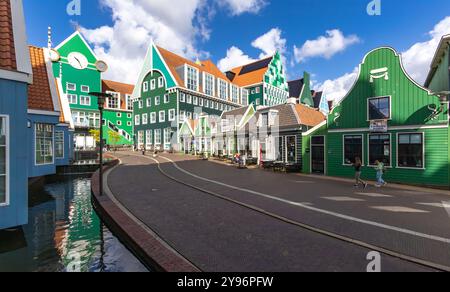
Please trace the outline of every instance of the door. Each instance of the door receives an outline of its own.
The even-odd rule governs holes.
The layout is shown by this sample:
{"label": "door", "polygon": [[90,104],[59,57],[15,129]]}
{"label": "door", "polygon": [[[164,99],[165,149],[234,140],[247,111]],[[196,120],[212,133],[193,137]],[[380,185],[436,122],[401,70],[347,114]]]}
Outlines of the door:
{"label": "door", "polygon": [[311,140],[311,171],[312,173],[321,174],[325,174],[325,137],[323,136],[313,136]]}

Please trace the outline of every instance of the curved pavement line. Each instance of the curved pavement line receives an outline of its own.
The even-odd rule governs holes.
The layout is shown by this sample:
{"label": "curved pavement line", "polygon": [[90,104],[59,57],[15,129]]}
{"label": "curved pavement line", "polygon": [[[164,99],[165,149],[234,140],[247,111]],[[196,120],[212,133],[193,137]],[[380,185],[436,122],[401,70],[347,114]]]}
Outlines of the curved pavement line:
{"label": "curved pavement line", "polygon": [[[130,218],[140,227],[153,237],[158,241],[170,251],[184,261],[191,265],[199,271],[202,272],[200,268],[188,259],[181,254],[177,249],[172,246],[161,237],[158,233],[154,231],[147,225],[137,217],[125,206],[115,197],[113,193],[108,184],[108,178],[111,172],[123,165],[122,160],[118,157],[119,164],[108,170],[106,172],[104,175],[104,181],[103,183],[104,187],[104,191],[110,200],[123,212]],[[130,155],[131,156],[137,156],[135,155]]]}
{"label": "curved pavement line", "polygon": [[217,181],[209,179],[193,174],[186,170],[178,166],[178,164],[172,160],[168,158],[161,156],[164,159],[172,163],[176,168],[182,172],[198,179],[202,180],[219,185],[236,190],[246,192],[255,195],[274,200],[306,209],[320,213],[343,219],[377,227],[385,229],[419,237],[426,239],[440,242],[450,244],[450,239],[433,235],[426,234],[407,229],[405,229],[376,222],[362,219],[346,215],[309,206],[270,195],[247,189],[234,186]]}
{"label": "curved pavement line", "polygon": [[[365,248],[369,250],[374,251],[396,258],[403,260],[429,268],[441,271],[450,272],[450,267],[431,262],[406,255],[380,247],[331,232],[298,222],[251,205],[237,201],[227,197],[205,189],[196,186],[182,181],[165,172],[161,167],[161,163],[154,158],[130,154],[131,156],[144,157],[157,163],[159,171],[165,176],[179,183],[192,188],[226,201],[227,201],[259,213],[298,227],[323,235],[329,237]],[[170,162],[181,171],[195,177],[197,177],[189,173],[176,165],[176,163],[165,157],[159,156]],[[234,187],[237,191],[242,189]],[[204,180],[208,181],[210,180],[204,179]]]}

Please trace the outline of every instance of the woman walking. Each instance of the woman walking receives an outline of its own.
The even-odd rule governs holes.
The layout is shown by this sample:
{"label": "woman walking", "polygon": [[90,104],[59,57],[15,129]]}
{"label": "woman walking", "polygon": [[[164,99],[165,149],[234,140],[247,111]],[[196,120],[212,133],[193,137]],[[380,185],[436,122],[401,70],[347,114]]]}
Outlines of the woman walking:
{"label": "woman walking", "polygon": [[365,190],[366,187],[367,189],[367,183],[361,179],[362,169],[362,162],[360,158],[358,157],[355,158],[355,162],[353,165],[355,169],[355,180],[356,182],[355,187],[359,187],[360,184],[362,184]]}
{"label": "woman walking", "polygon": [[377,182],[376,187],[386,186],[388,184],[384,181],[383,177],[385,169],[385,167],[383,163],[378,160],[375,161],[376,166],[375,168],[377,175],[376,174]]}

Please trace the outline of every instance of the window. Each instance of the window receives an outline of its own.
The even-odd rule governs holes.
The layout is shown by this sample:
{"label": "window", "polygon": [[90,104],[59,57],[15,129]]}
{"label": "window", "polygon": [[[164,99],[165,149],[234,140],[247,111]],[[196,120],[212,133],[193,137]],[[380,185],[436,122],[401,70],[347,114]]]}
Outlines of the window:
{"label": "window", "polygon": [[155,104],[156,106],[160,105],[161,101],[160,100],[160,96],[156,96],[155,99]]}
{"label": "window", "polygon": [[159,77],[158,80],[158,88],[160,88],[164,87],[164,77]]}
{"label": "window", "polygon": [[153,131],[151,130],[146,130],[146,147],[150,148],[153,143]]}
{"label": "window", "polygon": [[147,108],[150,108],[151,106],[151,98],[147,98],[146,100],[146,104]]}
{"label": "window", "polygon": [[209,106],[209,100],[205,100],[204,105],[207,109]]}
{"label": "window", "polygon": [[186,102],[189,104],[193,103],[192,102],[192,96],[188,94],[187,97]]}
{"label": "window", "polygon": [[132,126],[132,122],[127,121],[129,122],[126,123],[128,124],[126,125],[131,127]]}
{"label": "window", "polygon": [[155,124],[157,122],[156,119],[156,112],[152,112],[150,115],[150,122],[151,124]]}
{"label": "window", "polygon": [[127,94],[126,96],[126,100],[127,110],[133,110],[133,105],[132,96]]}
{"label": "window", "polygon": [[118,120],[120,121],[117,121],[117,125],[120,126],[122,126],[122,121]]}
{"label": "window", "polygon": [[35,125],[35,159],[36,165],[40,165],[49,164],[53,163],[53,143],[54,135],[53,131],[54,129],[53,125],[47,124],[41,124],[39,123]]}
{"label": "window", "polygon": [[186,66],[186,81],[187,87],[189,90],[198,91],[198,70],[195,68],[190,66]]}
{"label": "window", "polygon": [[156,88],[156,79],[154,79],[150,81],[150,88],[151,90],[155,90]]}
{"label": "window", "polygon": [[188,112],[187,115],[188,119],[192,119],[193,117],[193,116],[192,112]]}
{"label": "window", "polygon": [[80,96],[80,105],[90,106],[91,104],[91,100],[90,96]]}
{"label": "window", "polygon": [[168,112],[169,118],[168,116],[169,121],[174,121],[175,119],[175,109],[170,109]]}
{"label": "window", "polygon": [[118,118],[121,118],[122,116],[122,112],[121,114],[120,112],[116,114],[117,119]]}
{"label": "window", "polygon": [[239,90],[237,86],[233,85],[231,85],[231,96],[232,102],[237,103],[238,103],[239,95]]}
{"label": "window", "polygon": [[346,135],[348,136],[344,136],[344,164],[347,165],[353,164],[355,162],[355,158],[359,157],[362,161],[363,159],[363,136],[361,135]]}
{"label": "window", "polygon": [[260,93],[260,87],[256,87],[255,89],[255,93],[258,94]]}
{"label": "window", "polygon": [[67,83],[66,86],[66,90],[71,91],[76,91],[76,84],[72,83]]}
{"label": "window", "polygon": [[199,114],[198,113],[194,113],[193,115],[193,119],[196,120],[199,118]]}
{"label": "window", "polygon": [[55,134],[55,156],[57,159],[61,159],[64,158],[64,132],[60,131],[56,131]]}
{"label": "window", "polygon": [[228,96],[227,95],[227,91],[228,85],[227,87],[227,82],[221,79],[218,79],[219,94],[219,98],[225,100],[227,100]]}
{"label": "window", "polygon": [[248,97],[249,93],[248,90],[244,89],[242,89],[241,100],[241,104],[245,106],[248,105]]}
{"label": "window", "polygon": [[185,102],[186,98],[185,97],[185,93],[180,93],[180,102]]}
{"label": "window", "polygon": [[77,104],[77,95],[75,94],[67,94],[67,96],[69,104]]}
{"label": "window", "polygon": [[390,98],[388,97],[383,97],[379,98],[370,98],[368,101],[368,110],[369,120],[387,120],[391,118],[390,115]]}
{"label": "window", "polygon": [[89,113],[88,118],[89,127],[94,128],[99,128],[100,126],[100,114],[98,113]]}
{"label": "window", "polygon": [[218,110],[219,110],[219,103],[217,102],[215,102],[215,109]]}
{"label": "window", "polygon": [[112,97],[109,97],[107,100],[107,104],[108,108],[116,109],[120,108],[120,102],[119,93],[113,92],[106,92],[112,95]]}
{"label": "window", "polygon": [[164,129],[164,144],[167,145],[171,144],[171,128],[168,128]]}
{"label": "window", "polygon": [[199,98],[199,104],[202,108],[204,104],[204,102],[203,98]]}
{"label": "window", "polygon": [[160,111],[159,114],[159,121],[160,123],[165,122],[165,111]]}
{"label": "window", "polygon": [[8,182],[9,178],[8,167],[8,159],[9,159],[8,155],[9,147],[8,143],[9,131],[9,127],[7,117],[3,116],[0,116],[0,204],[8,204]]}
{"label": "window", "polygon": [[381,162],[386,166],[391,166],[391,138],[389,134],[384,134],[376,135],[369,135],[369,165],[374,166],[377,160]]}
{"label": "window", "polygon": [[127,118],[132,118],[132,114],[130,113],[128,113],[127,116]]}
{"label": "window", "polygon": [[214,94],[214,76],[210,74],[206,73],[204,73],[204,83],[205,81],[204,88],[204,93],[208,95],[213,96]]}
{"label": "window", "polygon": [[141,100],[140,99],[138,103],[139,109],[142,109],[143,107],[143,101]]}
{"label": "window", "polygon": [[85,93],[89,93],[90,91],[90,87],[85,85],[82,85],[81,88],[81,92]]}
{"label": "window", "polygon": [[166,104],[170,103],[170,98],[168,94],[165,94],[164,97],[164,103]]}
{"label": "window", "polygon": [[423,133],[417,133],[411,134],[398,134],[398,167],[413,168],[424,168],[424,154],[423,150],[424,146],[424,138]]}
{"label": "window", "polygon": [[142,131],[138,131],[138,145],[139,147],[143,147],[144,143],[144,132]]}
{"label": "window", "polygon": [[135,117],[135,125],[138,126],[140,125],[140,117],[141,116],[137,115]]}
{"label": "window", "polygon": [[147,125],[148,123],[148,114],[142,114],[142,125]]}
{"label": "window", "polygon": [[198,105],[198,97],[197,96],[193,96],[193,105]]}
{"label": "window", "polygon": [[220,104],[220,111],[223,111],[224,107],[224,105],[222,104]]}
{"label": "window", "polygon": [[180,122],[184,122],[186,119],[186,112],[184,111],[180,111]]}
{"label": "window", "polygon": [[143,92],[148,92],[149,88],[149,86],[148,81],[147,81],[143,83]]}
{"label": "window", "polygon": [[80,127],[84,127],[88,126],[88,121],[86,118],[86,113],[84,112],[79,112],[75,111],[73,112],[72,113],[73,121],[75,125],[76,126]]}
{"label": "window", "polygon": [[162,132],[161,134],[161,129],[156,129],[154,133],[155,145],[161,145],[162,138],[161,136]]}

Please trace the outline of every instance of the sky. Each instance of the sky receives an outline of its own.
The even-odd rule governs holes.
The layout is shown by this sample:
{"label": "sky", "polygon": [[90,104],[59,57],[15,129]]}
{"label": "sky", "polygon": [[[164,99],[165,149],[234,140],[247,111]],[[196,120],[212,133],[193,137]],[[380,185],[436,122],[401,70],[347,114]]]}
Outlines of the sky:
{"label": "sky", "polygon": [[379,15],[369,15],[366,8],[373,0],[74,0],[80,2],[80,15],[69,15],[66,8],[73,0],[24,0],[28,39],[31,45],[47,46],[47,27],[52,26],[52,40],[55,47],[78,28],[93,48],[98,58],[105,60],[110,67],[104,78],[122,82],[135,83],[148,47],[152,40],[158,45],[192,60],[212,59],[223,71],[273,54],[278,50],[282,55],[289,80],[301,78],[305,70],[312,75],[313,88],[323,91],[329,100],[340,100],[352,86],[357,75],[357,67],[367,52],[379,46],[390,46],[402,54],[404,65],[411,77],[422,84],[427,76],[431,60],[441,37],[450,33],[450,0],[374,0],[380,3]]}

